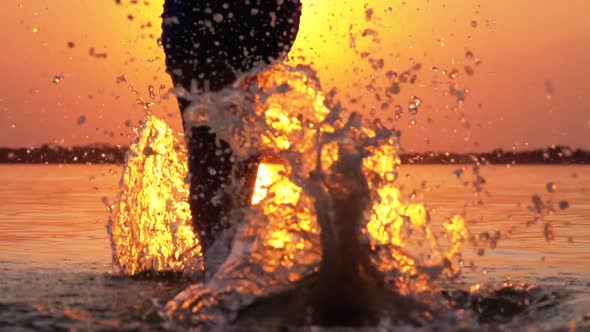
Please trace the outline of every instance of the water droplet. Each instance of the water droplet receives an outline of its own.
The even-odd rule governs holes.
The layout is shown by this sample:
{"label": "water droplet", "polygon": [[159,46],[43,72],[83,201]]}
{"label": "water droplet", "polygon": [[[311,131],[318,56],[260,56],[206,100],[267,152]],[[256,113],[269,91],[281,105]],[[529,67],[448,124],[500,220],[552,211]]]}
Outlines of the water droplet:
{"label": "water droplet", "polygon": [[471,21],[471,26],[472,28],[476,28],[478,26],[478,22],[474,20]]}
{"label": "water droplet", "polygon": [[403,108],[399,105],[395,105],[394,109],[395,119],[398,120],[402,117],[403,113]]}
{"label": "water droplet", "polygon": [[546,80],[545,83],[546,96],[547,100],[551,100],[554,90],[552,81],[550,80]]}
{"label": "water droplet", "polygon": [[396,180],[397,176],[397,174],[393,172],[387,172],[385,175],[385,180],[389,182],[392,182]]}
{"label": "water droplet", "polygon": [[149,95],[152,100],[156,98],[155,97],[154,86],[150,85],[149,85],[148,89],[149,93]]}
{"label": "water droplet", "polygon": [[548,222],[544,224],[544,235],[547,242],[549,242],[555,239],[555,235],[553,230],[553,226],[552,223]]}
{"label": "water droplet", "polygon": [[454,69],[448,74],[451,79],[453,79],[457,78],[458,74],[458,71],[455,69]]}
{"label": "water droplet", "polygon": [[63,80],[63,76],[61,75],[55,75],[52,80],[52,83],[55,84],[60,84]]}
{"label": "water droplet", "polygon": [[546,184],[547,191],[551,193],[553,193],[557,191],[557,185],[555,183],[551,182],[550,182]]}
{"label": "water droplet", "polygon": [[365,11],[365,17],[366,21],[371,21],[374,13],[374,10],[372,8],[368,8],[368,4],[366,4]]}
{"label": "water droplet", "polygon": [[217,23],[218,23],[222,22],[224,18],[222,14],[218,13],[217,13],[213,15],[213,20]]}
{"label": "water droplet", "polygon": [[394,82],[389,90],[391,93],[395,94],[399,94],[401,90],[400,84],[398,82]]}
{"label": "water droplet", "polygon": [[408,104],[408,110],[410,114],[415,115],[418,113],[419,106],[421,105],[422,101],[419,97],[414,96],[413,95]]}
{"label": "water droplet", "polygon": [[32,28],[32,32],[35,33],[39,32],[39,27],[35,26]]}
{"label": "water droplet", "polygon": [[564,210],[569,208],[569,202],[565,200],[563,200],[559,202],[559,206],[560,210]]}

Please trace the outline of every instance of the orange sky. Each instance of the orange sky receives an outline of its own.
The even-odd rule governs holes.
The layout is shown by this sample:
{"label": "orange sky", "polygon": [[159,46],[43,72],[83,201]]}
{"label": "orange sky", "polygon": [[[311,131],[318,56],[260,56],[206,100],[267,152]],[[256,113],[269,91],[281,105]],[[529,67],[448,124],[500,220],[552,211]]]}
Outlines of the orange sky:
{"label": "orange sky", "polygon": [[[420,97],[422,104],[417,115],[410,115],[406,110],[394,125],[402,131],[402,147],[407,150],[461,151],[488,150],[498,147],[524,149],[560,143],[590,149],[590,22],[590,2],[583,0],[568,0],[557,3],[549,0],[443,1],[378,1],[306,0],[301,30],[291,55],[294,59],[302,56],[318,71],[325,89],[338,88],[339,96],[346,108],[368,114],[373,107],[378,110],[375,114],[383,118],[393,117],[395,104],[407,107],[411,95]],[[65,145],[84,145],[99,142],[128,144],[133,124],[143,117],[144,110],[135,100],[140,97],[150,102],[149,85],[154,86],[157,95],[160,85],[171,86],[163,67],[163,51],[157,47],[162,0],[154,0],[134,5],[125,0],[118,6],[114,0],[9,0],[0,2],[0,24],[2,88],[0,92],[0,146],[28,146],[55,142]],[[415,84],[405,84],[388,109],[383,110],[367,86],[373,81],[372,88],[379,91],[393,84],[386,71],[402,72],[416,63],[421,63]],[[178,112],[174,100],[158,102],[153,111],[167,118],[180,131]],[[457,84],[458,89],[467,89],[466,101],[460,106],[449,93],[449,84]],[[367,27],[378,31],[379,43],[360,35]],[[382,59],[385,67],[379,71],[371,68],[367,59]],[[374,15],[368,23],[365,8],[373,8]],[[90,55],[91,47],[95,54],[107,53],[106,59]],[[120,75],[125,75],[129,83],[116,83]],[[451,79],[447,74],[457,68],[457,78]],[[464,66],[474,68],[474,75],[467,75]],[[547,81],[551,82],[553,93],[548,97]],[[57,75],[64,78],[57,85],[52,82]],[[355,37],[356,48],[351,48],[351,32]],[[475,55],[471,60],[464,55],[469,51]],[[360,100],[353,105],[350,98]],[[475,59],[482,60],[476,67]]]}

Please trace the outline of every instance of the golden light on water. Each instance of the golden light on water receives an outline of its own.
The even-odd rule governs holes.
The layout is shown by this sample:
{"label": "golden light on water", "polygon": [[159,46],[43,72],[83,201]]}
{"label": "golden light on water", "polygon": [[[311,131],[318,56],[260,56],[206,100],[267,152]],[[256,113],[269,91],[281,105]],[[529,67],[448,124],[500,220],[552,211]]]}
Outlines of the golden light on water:
{"label": "golden light on water", "polygon": [[[335,134],[344,124],[326,120],[330,111],[324,103],[326,99],[307,72],[279,66],[257,75],[257,82],[263,91],[276,91],[255,102],[254,110],[263,116],[269,131],[261,133],[260,147],[265,151],[274,151],[278,157],[271,163],[262,163],[259,167],[250,209],[243,222],[250,224],[238,238],[256,238],[247,264],[260,266],[266,274],[278,276],[282,270],[288,283],[300,280],[308,270],[302,267],[316,265],[321,257],[319,246],[319,231],[314,200],[297,182],[319,166],[328,175],[331,167],[338,158],[339,140],[327,142],[318,150],[317,132]],[[186,149],[166,123],[149,115],[131,150],[124,175],[122,191],[114,208],[111,228],[115,266],[121,273],[134,274],[144,271],[198,271],[203,266],[198,240],[192,232],[188,197]],[[402,275],[396,281],[399,291],[405,294],[429,289],[432,285],[432,278],[420,269],[439,266],[446,270],[444,259],[453,259],[468,236],[463,220],[456,216],[444,223],[448,245],[439,246],[439,240],[432,232],[427,208],[421,203],[406,203],[396,184],[400,164],[396,139],[388,138],[376,146],[366,147],[367,153],[362,162],[362,169],[370,187],[372,205],[365,218],[366,232],[375,248],[381,248],[375,262],[381,271],[396,271]],[[377,136],[377,129],[366,127],[362,133],[371,139]],[[288,83],[289,89],[276,89]],[[285,152],[288,159],[280,157]]]}
{"label": "golden light on water", "polygon": [[274,183],[278,182],[280,176],[278,172],[284,171],[284,167],[279,164],[269,164],[263,163],[259,165],[259,166],[253,194],[251,202],[252,206],[258,204],[261,200],[265,198],[268,192],[268,188]]}
{"label": "golden light on water", "polygon": [[466,241],[469,235],[468,231],[466,227],[465,222],[460,216],[455,216],[443,224],[449,235],[451,243],[451,247],[447,253],[447,258],[451,258],[460,251],[461,248],[464,241]]}
{"label": "golden light on water", "polygon": [[166,123],[152,116],[148,116],[128,154],[127,161],[121,182],[122,187],[116,202],[111,208],[111,219],[108,226],[113,250],[113,261],[116,272],[130,275],[150,271],[163,272],[170,271],[190,273],[201,269],[201,255],[199,242],[192,229],[190,209],[187,201],[188,187],[184,180],[188,172],[185,148],[178,140],[175,134]]}
{"label": "golden light on water", "polygon": [[298,236],[298,233],[303,232],[315,234],[319,231],[315,217],[309,208],[298,208],[301,200],[305,199],[310,200],[306,197],[302,197],[302,189],[289,180],[288,178],[280,174],[282,167],[274,165],[268,165],[264,164],[263,168],[266,168],[271,171],[265,174],[258,173],[262,183],[272,183],[265,193],[256,191],[255,195],[261,197],[261,208],[264,214],[267,218],[268,225],[268,231],[264,236],[264,242],[270,246],[270,249],[279,249],[283,250],[282,255],[290,261],[294,259],[294,255],[300,250],[304,249],[306,245],[304,239]]}

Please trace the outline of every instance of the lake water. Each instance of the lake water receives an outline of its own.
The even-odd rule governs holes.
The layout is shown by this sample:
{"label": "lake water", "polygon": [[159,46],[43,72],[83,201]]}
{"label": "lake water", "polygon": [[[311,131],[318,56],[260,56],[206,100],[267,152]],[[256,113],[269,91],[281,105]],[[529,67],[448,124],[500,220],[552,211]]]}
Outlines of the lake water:
{"label": "lake water", "polygon": [[[121,168],[117,166],[55,165],[0,165],[0,330],[12,331],[16,327],[35,330],[76,329],[157,329],[166,327],[155,314],[154,301],[165,302],[187,285],[180,281],[134,280],[109,276],[111,255],[110,246],[105,227],[108,217],[105,201],[112,201],[116,196]],[[431,218],[435,223],[460,212],[465,216],[472,234],[500,232],[501,236],[495,248],[466,245],[463,251],[464,264],[463,277],[465,284],[488,282],[498,283],[506,279],[568,289],[567,296],[560,304],[557,316],[539,323],[539,329],[575,326],[579,329],[590,329],[590,323],[583,318],[590,310],[590,166],[484,166],[479,173],[487,180],[478,194],[472,184],[473,174],[470,166],[458,177],[460,166],[402,166],[399,182],[408,198],[423,201],[431,210]],[[533,195],[538,195],[544,205],[542,219],[534,222],[536,213],[531,208]],[[549,192],[548,183],[556,185],[555,192]],[[552,224],[552,232],[546,232],[545,223]],[[536,324],[529,322],[526,329],[534,328]]]}

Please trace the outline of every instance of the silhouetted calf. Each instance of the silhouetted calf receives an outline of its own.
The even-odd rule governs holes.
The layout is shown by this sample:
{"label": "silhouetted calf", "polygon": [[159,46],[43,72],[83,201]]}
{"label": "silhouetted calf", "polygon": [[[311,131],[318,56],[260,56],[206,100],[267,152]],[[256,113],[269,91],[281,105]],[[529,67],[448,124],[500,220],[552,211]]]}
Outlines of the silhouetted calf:
{"label": "silhouetted calf", "polygon": [[[267,63],[285,56],[291,48],[298,31],[301,8],[300,0],[166,0],[164,5],[162,42],[166,55],[167,72],[171,75],[174,85],[184,87],[187,91],[194,87],[199,91],[218,91],[231,84],[236,80],[236,72],[244,72],[250,70],[256,63]],[[190,202],[194,229],[199,234],[204,251],[211,245],[217,232],[225,227],[221,224],[221,217],[227,207],[213,204],[211,199],[228,180],[234,166],[230,160],[232,153],[227,143],[216,139],[209,127],[202,126],[187,129],[188,138],[189,170],[191,174],[190,193]],[[246,183],[254,184],[257,166],[244,166],[243,176],[247,176]],[[188,105],[186,100],[178,99],[182,114]]]}

